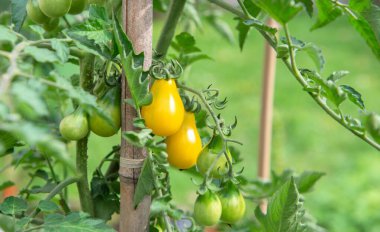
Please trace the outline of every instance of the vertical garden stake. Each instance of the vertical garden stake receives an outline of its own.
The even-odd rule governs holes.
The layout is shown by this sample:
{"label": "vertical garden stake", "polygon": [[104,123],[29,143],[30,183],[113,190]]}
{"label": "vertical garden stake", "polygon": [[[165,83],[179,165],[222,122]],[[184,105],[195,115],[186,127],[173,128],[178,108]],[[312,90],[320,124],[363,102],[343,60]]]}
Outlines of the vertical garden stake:
{"label": "vertical garden stake", "polygon": [[[266,181],[270,180],[270,160],[272,133],[273,102],[274,92],[275,75],[276,63],[276,53],[272,47],[267,43],[265,43],[264,66],[263,78],[261,111],[260,128],[259,146],[258,175],[261,180]],[[260,205],[261,211],[266,214],[267,206],[267,202],[263,201]],[[277,23],[273,19],[269,19],[267,24],[271,27],[277,27]]]}
{"label": "vertical garden stake", "polygon": [[[145,70],[149,68],[152,61],[152,31],[153,9],[152,0],[123,0],[123,19],[125,31],[132,43],[136,53],[144,52],[145,56],[144,65]],[[120,177],[120,232],[139,232],[148,231],[149,213],[151,200],[150,196],[146,196],[136,209],[134,206],[133,199],[138,178],[140,173],[140,169],[132,169],[120,167],[119,173]],[[121,158],[128,159],[145,159],[147,150],[134,147],[122,139],[121,150]],[[133,130],[133,120],[136,116],[136,110],[130,105],[122,103],[122,131],[128,131]],[[122,78],[122,100],[131,98],[126,78]]]}

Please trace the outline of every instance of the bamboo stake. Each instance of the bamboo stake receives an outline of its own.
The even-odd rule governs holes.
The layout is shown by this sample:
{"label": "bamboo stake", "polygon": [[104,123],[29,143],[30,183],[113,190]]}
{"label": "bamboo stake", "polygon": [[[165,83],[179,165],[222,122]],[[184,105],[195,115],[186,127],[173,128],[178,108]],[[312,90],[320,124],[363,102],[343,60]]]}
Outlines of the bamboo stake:
{"label": "bamboo stake", "polygon": [[[269,181],[270,177],[270,167],[272,132],[273,103],[274,91],[275,78],[276,62],[276,53],[272,47],[267,43],[265,44],[264,67],[263,77],[262,94],[262,99],[260,127],[259,148],[258,173],[259,178],[264,181]],[[267,211],[267,201],[263,200],[260,205],[261,210],[265,215]],[[276,22],[272,19],[268,19],[268,25],[271,27],[278,27]]]}
{"label": "bamboo stake", "polygon": [[[152,0],[123,0],[123,19],[125,30],[134,47],[136,53],[144,52],[145,57],[144,64],[144,69],[147,70],[152,62],[152,31],[153,9]],[[150,196],[146,196],[135,210],[133,203],[133,198],[140,171],[140,169],[127,169],[121,167],[119,171],[120,177],[120,223],[119,232],[139,232],[148,231],[149,215],[151,200]],[[121,157],[129,159],[142,159],[146,157],[146,150],[137,148],[132,146],[122,139],[121,143]],[[133,107],[127,104],[122,104],[122,131],[134,130],[132,123],[137,114]],[[128,89],[128,85],[125,78],[122,78],[122,99],[126,99],[131,97]]]}

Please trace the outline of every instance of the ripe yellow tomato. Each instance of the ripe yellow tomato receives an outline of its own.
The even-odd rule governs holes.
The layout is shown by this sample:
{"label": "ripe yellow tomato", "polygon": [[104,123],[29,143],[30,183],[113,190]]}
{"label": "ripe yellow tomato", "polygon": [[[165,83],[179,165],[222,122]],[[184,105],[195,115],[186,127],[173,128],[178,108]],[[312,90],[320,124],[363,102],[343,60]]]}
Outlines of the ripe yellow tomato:
{"label": "ripe yellow tomato", "polygon": [[173,166],[180,169],[186,169],[190,168],[195,165],[199,154],[202,149],[202,144],[201,139],[197,130],[196,125],[194,114],[189,112],[185,112],[184,120],[180,129],[174,134],[166,138],[167,151],[168,155],[168,162]]}
{"label": "ripe yellow tomato", "polygon": [[155,80],[152,86],[150,91],[152,95],[153,99],[151,104],[147,106],[143,106],[141,109],[141,114],[145,121],[146,126],[151,129],[155,135],[164,136],[168,136],[172,135],[177,132],[180,128],[182,124],[184,117],[185,110],[182,101],[178,92],[177,87],[175,80],[171,79],[165,80]]}

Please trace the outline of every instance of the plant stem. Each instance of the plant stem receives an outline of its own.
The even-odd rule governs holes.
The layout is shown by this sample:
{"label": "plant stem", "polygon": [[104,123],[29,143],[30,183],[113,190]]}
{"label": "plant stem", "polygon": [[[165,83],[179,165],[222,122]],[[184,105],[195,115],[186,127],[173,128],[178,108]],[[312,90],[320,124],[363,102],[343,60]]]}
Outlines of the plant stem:
{"label": "plant stem", "polygon": [[237,0],[238,2],[238,3],[243,11],[243,12],[246,17],[247,18],[251,17],[249,15],[249,13],[244,4],[242,0]]}
{"label": "plant stem", "polygon": [[[336,121],[355,135],[363,140],[370,145],[376,149],[380,151],[380,145],[364,134],[353,129],[348,126],[341,117],[328,107],[320,97],[309,92],[308,93],[320,107],[330,116]],[[291,46],[290,34],[287,25],[284,25],[286,35],[288,43],[290,42],[289,51],[292,55],[290,53],[290,60],[283,58],[282,60],[287,67],[302,86],[306,88],[307,84],[296,66],[294,52],[293,48]],[[239,11],[229,4],[223,1],[219,0],[209,0],[209,1],[234,14],[243,19],[247,19],[243,12]],[[276,45],[262,32],[260,32],[270,45],[276,50]]]}
{"label": "plant stem", "polygon": [[220,126],[219,121],[216,115],[213,111],[211,107],[208,103],[201,91],[200,92],[196,90],[186,86],[179,84],[178,83],[178,87],[190,92],[198,96],[198,97],[202,102],[213,119],[217,130],[222,138],[224,142],[224,148],[223,152],[227,160],[229,168],[229,174],[232,175],[232,162],[226,151],[227,144],[228,140],[225,136]]}
{"label": "plant stem", "polygon": [[[87,152],[88,136],[85,137],[77,142],[76,153],[76,166],[77,172],[81,177],[77,184],[78,191],[81,205],[83,211],[88,213],[92,216],[94,216],[94,206],[93,201],[89,187],[88,177],[87,164],[88,157]],[[80,86],[86,91],[90,92],[92,88],[93,84],[93,77],[94,61],[95,57],[91,54],[86,54],[80,61]]]}
{"label": "plant stem", "polygon": [[160,35],[160,36],[159,40],[157,44],[156,50],[159,55],[161,55],[165,56],[167,52],[174,35],[177,23],[178,23],[186,2],[186,0],[172,0],[168,16],[165,23],[164,27]]}

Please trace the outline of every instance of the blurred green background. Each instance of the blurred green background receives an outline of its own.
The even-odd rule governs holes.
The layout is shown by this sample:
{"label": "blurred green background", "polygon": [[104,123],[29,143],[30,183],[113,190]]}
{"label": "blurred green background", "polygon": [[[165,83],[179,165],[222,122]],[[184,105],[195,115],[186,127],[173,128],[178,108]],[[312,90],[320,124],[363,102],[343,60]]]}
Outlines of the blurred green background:
{"label": "blurred green background", "polygon": [[[283,64],[278,62],[276,75],[273,151],[272,167],[277,173],[288,167],[299,172],[306,170],[322,171],[327,174],[317,185],[315,191],[306,196],[305,206],[318,220],[322,226],[333,232],[380,231],[380,153],[344,129],[323,112],[302,89]],[[256,31],[250,31],[244,50],[240,51],[237,44],[231,45],[211,28],[204,24],[203,32],[195,33],[198,47],[213,58],[213,61],[206,60],[193,64],[187,81],[190,86],[201,89],[206,87],[211,83],[221,91],[222,96],[227,96],[229,100],[228,107],[222,112],[227,122],[232,122],[235,114],[238,118],[238,125],[234,132],[234,137],[245,144],[241,148],[245,169],[244,174],[251,178],[256,178],[257,162],[261,87],[264,41]],[[312,22],[306,15],[301,15],[290,24],[292,35],[304,41],[312,42],[321,47],[327,61],[323,74],[326,78],[334,70],[348,70],[352,73],[341,82],[351,85],[362,93],[368,110],[380,112],[379,96],[380,82],[380,65],[358,33],[349,25],[347,19],[343,18],[319,30],[310,32],[309,28]],[[173,170],[171,176],[174,199],[183,209],[191,209],[195,198],[196,187],[186,174]],[[91,136],[90,147],[90,159],[93,167],[100,157],[107,152],[113,144],[118,142],[119,137],[107,139]],[[298,62],[301,67],[314,67],[307,57],[299,56]],[[359,112],[345,102],[343,108],[345,112],[358,116]],[[161,28],[161,23],[156,23],[154,30],[154,37],[156,42]],[[226,19],[234,26],[234,20],[230,17]]]}

